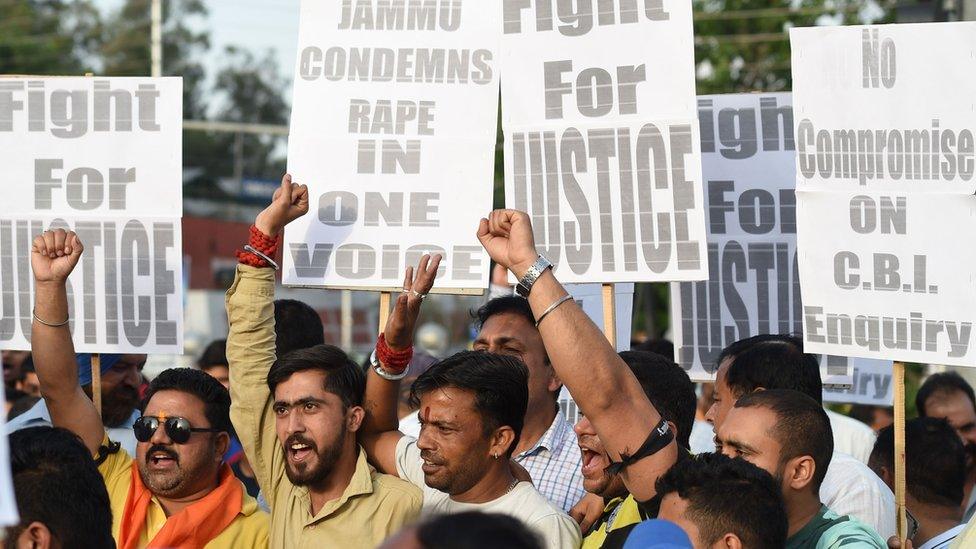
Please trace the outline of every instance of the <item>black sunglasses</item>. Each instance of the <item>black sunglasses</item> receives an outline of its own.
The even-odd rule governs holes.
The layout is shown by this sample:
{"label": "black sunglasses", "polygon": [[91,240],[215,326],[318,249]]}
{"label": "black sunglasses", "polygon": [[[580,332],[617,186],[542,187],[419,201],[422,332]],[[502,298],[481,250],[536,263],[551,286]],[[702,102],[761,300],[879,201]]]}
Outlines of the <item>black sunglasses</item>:
{"label": "black sunglasses", "polygon": [[163,424],[167,435],[174,443],[181,444],[188,442],[192,434],[196,432],[212,432],[210,433],[222,432],[222,429],[210,428],[194,428],[187,419],[180,417],[175,417],[161,418],[153,416],[142,416],[137,418],[133,425],[133,429],[135,437],[139,442],[148,442],[152,437],[159,427],[161,423]]}

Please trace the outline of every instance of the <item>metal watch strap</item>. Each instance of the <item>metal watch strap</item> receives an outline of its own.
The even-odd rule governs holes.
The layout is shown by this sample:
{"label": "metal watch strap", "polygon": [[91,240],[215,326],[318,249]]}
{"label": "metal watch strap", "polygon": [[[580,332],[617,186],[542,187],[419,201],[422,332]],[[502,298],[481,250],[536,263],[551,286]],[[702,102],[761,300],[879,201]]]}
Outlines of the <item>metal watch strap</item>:
{"label": "metal watch strap", "polygon": [[521,296],[527,298],[530,292],[532,287],[539,277],[544,273],[546,269],[552,268],[552,264],[544,256],[540,254],[535,262],[526,272],[521,278],[516,286],[516,293]]}

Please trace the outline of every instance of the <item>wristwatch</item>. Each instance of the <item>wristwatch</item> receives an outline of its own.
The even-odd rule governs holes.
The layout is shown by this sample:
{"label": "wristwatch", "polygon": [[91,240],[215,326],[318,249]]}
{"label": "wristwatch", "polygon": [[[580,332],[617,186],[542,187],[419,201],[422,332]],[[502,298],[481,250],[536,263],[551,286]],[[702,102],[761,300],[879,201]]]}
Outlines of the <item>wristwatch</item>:
{"label": "wristwatch", "polygon": [[515,288],[516,293],[521,297],[528,298],[530,292],[532,287],[537,280],[546,270],[553,267],[552,263],[546,258],[540,254],[535,262],[526,272],[521,278]]}

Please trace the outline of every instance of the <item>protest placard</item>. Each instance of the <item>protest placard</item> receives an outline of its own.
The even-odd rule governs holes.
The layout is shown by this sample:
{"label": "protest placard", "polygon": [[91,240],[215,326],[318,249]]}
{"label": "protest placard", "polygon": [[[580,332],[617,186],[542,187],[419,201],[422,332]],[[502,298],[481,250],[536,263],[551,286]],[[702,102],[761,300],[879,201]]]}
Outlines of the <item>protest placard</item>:
{"label": "protest placard", "polygon": [[[796,268],[795,157],[791,96],[787,93],[770,94],[738,94],[701,96],[698,101],[701,133],[702,164],[707,214],[709,281],[671,284],[673,329],[676,345],[676,360],[695,381],[712,381],[718,365],[717,358],[724,347],[738,340],[759,334],[776,333],[801,335],[800,280]],[[823,384],[850,384],[850,365],[845,357],[821,356]]]}
{"label": "protest placard", "polygon": [[853,371],[852,380],[849,386],[825,386],[823,390],[823,401],[830,403],[858,404],[880,406],[893,406],[894,388],[892,366],[891,361],[866,359],[853,359]]}
{"label": "protest placard", "polygon": [[870,358],[976,366],[973,325],[976,320],[976,252],[952,236],[976,232],[976,150],[976,23],[791,29],[797,156],[797,220],[805,341],[810,351]]}
{"label": "protest placard", "polygon": [[283,251],[283,281],[286,285],[391,290],[402,286],[404,267],[416,264],[421,254],[432,252],[444,255],[436,287],[440,292],[487,288],[490,261],[476,238],[477,220],[491,210],[498,101],[497,47],[501,30],[501,11],[495,2],[387,2],[368,0],[333,2],[306,0],[302,4],[288,159],[289,169],[295,181],[309,185],[311,213],[287,226]]}
{"label": "protest placard", "polygon": [[685,0],[640,0],[592,3],[506,0],[503,4],[504,33],[502,41],[502,113],[505,138],[506,205],[531,214],[538,250],[556,265],[556,275],[566,283],[701,280],[707,276],[699,146],[695,104],[695,85],[691,4]]}
{"label": "protest placard", "polygon": [[182,214],[182,81],[178,78],[0,78],[0,157],[4,166],[3,182],[5,201],[0,224],[0,348],[29,350],[33,300],[30,251],[33,238],[51,227],[77,231],[85,247],[84,255],[68,282],[70,325],[78,352],[182,353],[182,247],[180,218]]}

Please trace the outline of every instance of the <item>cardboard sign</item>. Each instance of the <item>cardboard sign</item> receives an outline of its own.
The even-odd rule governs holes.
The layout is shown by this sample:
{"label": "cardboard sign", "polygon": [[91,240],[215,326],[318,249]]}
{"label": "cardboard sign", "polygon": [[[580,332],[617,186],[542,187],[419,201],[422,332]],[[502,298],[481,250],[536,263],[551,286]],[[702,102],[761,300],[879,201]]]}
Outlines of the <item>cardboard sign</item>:
{"label": "cardboard sign", "polygon": [[295,181],[309,185],[311,212],[286,228],[282,281],[288,285],[389,290],[401,287],[404,270],[426,252],[444,255],[436,289],[457,292],[488,287],[489,261],[476,236],[477,220],[491,211],[498,97],[497,45],[501,31],[501,13],[495,2],[384,2],[363,0],[334,2],[304,0],[302,6],[290,136],[288,164]]}
{"label": "cardboard sign", "polygon": [[823,392],[823,402],[857,404],[881,406],[892,406],[894,398],[894,388],[892,368],[890,361],[883,361],[864,359],[859,359],[854,362],[852,381],[848,386],[825,386]]}
{"label": "cardboard sign", "polygon": [[976,252],[963,241],[976,230],[976,49],[976,23],[791,29],[796,114],[798,259],[803,295],[804,337],[809,350],[851,356],[976,367]]}
{"label": "cardboard sign", "polygon": [[29,350],[33,300],[33,275],[29,264],[32,239],[51,227],[78,231],[86,251],[67,283],[74,347],[80,352],[149,353],[182,353],[182,246],[180,218],[182,214],[182,80],[177,78],[0,78],[0,156],[5,167],[2,179],[6,206],[0,218],[0,348]]}
{"label": "cardboard sign", "polygon": [[[693,380],[705,382],[714,380],[718,356],[723,348],[740,339],[767,333],[801,334],[800,283],[796,267],[795,152],[790,93],[742,94],[701,96],[698,101],[707,212],[709,281],[671,284],[673,325],[677,363],[686,369]],[[822,356],[822,381],[826,384],[850,384],[850,365],[845,357]]]}
{"label": "cardboard sign", "polygon": [[566,283],[702,280],[707,274],[695,85],[691,4],[685,0],[646,0],[635,2],[504,1],[502,110],[505,139],[506,204],[531,214],[538,249],[556,265],[556,275]]}

